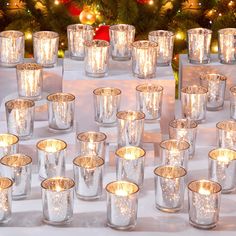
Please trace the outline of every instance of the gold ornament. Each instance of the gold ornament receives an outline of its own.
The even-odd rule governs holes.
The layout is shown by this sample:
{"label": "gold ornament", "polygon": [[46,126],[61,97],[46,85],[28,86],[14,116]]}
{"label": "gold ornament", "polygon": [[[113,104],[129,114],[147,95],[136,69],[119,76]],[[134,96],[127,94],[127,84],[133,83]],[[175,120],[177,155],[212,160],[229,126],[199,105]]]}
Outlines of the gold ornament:
{"label": "gold ornament", "polygon": [[82,24],[86,24],[91,25],[96,21],[96,16],[94,12],[89,9],[85,9],[80,13],[79,18]]}

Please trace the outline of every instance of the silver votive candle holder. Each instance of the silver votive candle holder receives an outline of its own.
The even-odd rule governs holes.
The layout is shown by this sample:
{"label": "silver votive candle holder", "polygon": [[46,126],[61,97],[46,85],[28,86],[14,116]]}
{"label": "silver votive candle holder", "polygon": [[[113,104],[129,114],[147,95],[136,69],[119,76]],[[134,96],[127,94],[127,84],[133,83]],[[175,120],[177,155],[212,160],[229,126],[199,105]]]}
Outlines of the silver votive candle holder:
{"label": "silver votive candle holder", "polygon": [[26,63],[22,64],[18,64],[16,67],[17,80],[18,92],[19,97],[24,98],[32,99],[33,100],[37,100],[41,99],[43,86],[43,71],[42,66],[39,65],[35,63]]}
{"label": "silver votive candle holder", "polygon": [[78,154],[81,156],[98,156],[104,159],[105,160],[106,145],[106,141],[107,137],[104,133],[100,132],[90,131],[86,131],[88,132],[83,132],[78,134],[77,136],[78,150]]}
{"label": "silver votive candle holder", "polygon": [[117,114],[118,126],[117,124],[118,132],[118,147],[129,146],[140,146],[142,139],[144,127],[144,123],[145,115],[143,112],[129,110],[127,111],[119,111]]}
{"label": "silver votive candle holder", "polygon": [[120,108],[121,94],[121,90],[117,88],[107,87],[100,87],[102,88],[98,88],[93,91],[94,104],[95,116],[95,121],[101,126],[115,126],[117,122],[117,120],[116,115]]}
{"label": "silver votive candle holder", "polygon": [[0,177],[0,224],[7,223],[11,219],[12,209],[12,188],[13,182],[11,179],[4,177]]}
{"label": "silver votive candle holder", "polygon": [[218,31],[218,41],[219,49],[218,56],[221,63],[226,64],[236,64],[236,49],[235,44],[236,32],[236,28],[225,28]]}
{"label": "silver votive candle holder", "polygon": [[78,198],[84,200],[92,200],[100,198],[102,196],[103,186],[103,177],[104,159],[98,156],[77,156],[73,161],[74,172],[75,186],[75,192]]}
{"label": "silver votive candle holder", "polygon": [[22,63],[24,59],[24,53],[25,49],[24,40],[24,35],[21,31],[7,30],[9,31],[4,31],[0,32],[0,65],[2,66],[9,67],[13,67],[20,63]]}
{"label": "silver votive candle holder", "polygon": [[131,59],[131,44],[133,43],[135,36],[135,27],[131,25],[125,24],[116,24],[118,25],[114,25],[110,26],[109,32],[110,36],[111,52],[112,59],[118,61],[126,61]]}
{"label": "silver votive candle holder", "polygon": [[209,168],[208,172],[209,178],[210,179],[219,183],[222,187],[222,193],[229,193],[235,190],[236,186],[235,177],[236,179],[236,151],[234,150],[222,148],[218,148],[210,151],[208,155]]}
{"label": "silver votive candle holder", "polygon": [[138,78],[140,79],[144,79],[153,78],[156,76],[156,66],[157,56],[158,44],[154,42],[152,42],[145,40],[139,40],[141,41],[136,41],[132,43],[132,67],[133,75]]}
{"label": "silver votive candle holder", "polygon": [[59,92],[61,93],[53,93],[47,96],[48,106],[48,113],[49,129],[54,132],[66,131],[70,131],[73,129],[74,123],[75,103],[75,97],[73,94],[67,93],[63,93]]}
{"label": "silver votive candle holder", "polygon": [[189,150],[189,157],[191,158],[194,156],[195,152],[196,141],[197,133],[197,128],[198,124],[195,121],[187,119],[174,119],[176,120],[172,120],[169,124],[169,137],[172,139],[183,140],[187,141],[190,145]]}
{"label": "silver votive candle holder", "polygon": [[19,138],[15,135],[7,133],[3,133],[1,134],[0,135],[0,158],[4,157],[2,156],[13,154],[18,152],[19,148]]}
{"label": "silver votive candle holder", "polygon": [[159,119],[160,119],[162,110],[162,109],[163,87],[159,85],[148,83],[144,84],[141,84],[136,87],[136,91],[137,109],[145,114],[145,121],[148,122],[155,121]]}
{"label": "silver votive candle holder", "polygon": [[230,118],[234,119],[235,121],[236,119],[236,86],[234,86],[230,88]]}
{"label": "silver votive candle holder", "polygon": [[90,77],[96,77],[98,78],[106,76],[108,74],[109,54],[109,46],[110,46],[109,42],[108,42],[104,40],[91,40],[93,41],[88,41],[84,42],[85,50],[85,63],[84,61],[86,75]]}
{"label": "silver votive candle holder", "polygon": [[94,32],[93,27],[89,25],[77,24],[73,24],[68,26],[67,27],[67,31],[68,45],[69,55],[71,59],[76,60],[84,60],[85,53],[84,42],[87,41],[91,41],[93,40]]}
{"label": "silver votive candle holder", "polygon": [[36,146],[37,148],[38,165],[39,173],[40,178],[43,179],[55,177],[60,176],[64,176],[65,174],[65,161],[67,145],[63,140],[57,139],[46,139],[39,141]]}
{"label": "silver votive candle holder", "polygon": [[116,181],[110,183],[106,186],[107,198],[107,225],[112,228],[120,230],[126,230],[131,229],[135,227],[137,221],[138,199],[139,187],[135,184],[130,182],[122,181]]}
{"label": "silver votive candle holder", "polygon": [[219,219],[220,204],[221,198],[221,189],[222,189],[220,184],[216,182],[208,180],[196,180],[188,183],[188,199],[189,219],[189,223],[193,226],[197,228],[204,229],[210,229],[215,227]]}
{"label": "silver votive candle holder", "polygon": [[236,149],[236,121],[230,120],[226,120],[219,122],[216,124],[217,134],[217,144],[219,147],[232,149]]}
{"label": "silver votive candle holder", "polygon": [[13,190],[12,195],[13,199],[23,199],[29,196],[29,195],[31,191],[31,182],[32,162],[32,158],[23,154],[17,153],[18,154],[13,154],[5,156],[0,159],[1,169],[1,174],[4,176],[9,178],[13,180]]}
{"label": "silver votive candle holder", "polygon": [[160,166],[156,168],[155,168],[154,172],[155,178],[155,200],[156,208],[162,211],[167,212],[176,212],[182,209],[183,207],[184,202],[185,182],[187,172],[184,168],[176,166],[167,166],[163,165],[165,166]]}
{"label": "silver votive candle holder", "polygon": [[148,36],[149,41],[152,41],[157,43],[158,44],[157,57],[157,66],[170,66],[172,61],[174,44],[174,33],[170,31],[160,30],[156,30],[158,31],[151,31]]}
{"label": "silver votive candle holder", "polygon": [[205,121],[206,117],[206,112],[208,91],[207,88],[201,86],[195,85],[191,85],[193,86],[189,86],[182,88],[181,92],[181,96],[182,116],[185,118],[193,120],[197,122],[198,123]]}
{"label": "silver votive candle holder", "polygon": [[183,140],[171,139],[166,139],[168,140],[163,140],[160,144],[160,148],[161,154],[160,152],[162,166],[163,165],[180,166],[186,169],[187,171],[188,167],[189,151],[190,145],[187,141]]}
{"label": "silver votive candle holder", "polygon": [[64,177],[57,177],[53,178],[46,179],[41,183],[42,195],[43,220],[45,223],[53,225],[62,225],[70,223],[72,220],[73,215],[74,193],[74,187],[75,183],[72,179]]}
{"label": "silver votive candle holder", "polygon": [[188,51],[188,58],[191,64],[206,64],[210,62],[210,48],[212,33],[212,31],[208,29],[202,28],[194,28],[187,31]]}
{"label": "silver votive candle holder", "polygon": [[36,62],[44,67],[53,67],[57,62],[58,55],[59,35],[58,33],[51,31],[40,31],[33,34],[33,48],[34,58]]}
{"label": "silver votive candle holder", "polygon": [[200,75],[200,82],[201,86],[205,87],[208,89],[207,102],[207,110],[212,111],[220,110],[223,109],[225,96],[226,83],[227,79],[225,76],[219,74],[211,73],[204,73]]}
{"label": "silver votive candle holder", "polygon": [[8,132],[12,134],[17,135],[20,139],[25,140],[23,139],[28,139],[33,135],[34,125],[35,105],[34,101],[27,99],[12,99],[14,100],[7,101],[5,104],[6,115],[7,125]]}
{"label": "silver votive candle holder", "polygon": [[141,187],[143,186],[144,178],[145,157],[146,153],[145,150],[139,147],[131,146],[125,146],[127,147],[122,147],[116,150],[116,174],[117,180],[121,180],[133,182],[134,183]]}

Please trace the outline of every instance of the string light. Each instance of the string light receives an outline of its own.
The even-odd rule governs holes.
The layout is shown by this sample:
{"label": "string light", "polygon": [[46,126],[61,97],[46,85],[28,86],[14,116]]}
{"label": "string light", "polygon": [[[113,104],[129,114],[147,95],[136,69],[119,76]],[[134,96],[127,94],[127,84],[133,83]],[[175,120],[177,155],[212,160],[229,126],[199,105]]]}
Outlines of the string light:
{"label": "string light", "polygon": [[32,33],[30,32],[25,32],[25,36],[26,40],[31,40],[32,38]]}
{"label": "string light", "polygon": [[59,5],[60,4],[59,0],[55,0],[54,3],[55,5]]}
{"label": "string light", "polygon": [[176,35],[176,39],[181,40],[185,39],[184,38],[184,33],[182,32],[177,32]]}
{"label": "string light", "polygon": [[149,0],[148,4],[151,5],[155,4],[154,3],[154,1],[153,0]]}

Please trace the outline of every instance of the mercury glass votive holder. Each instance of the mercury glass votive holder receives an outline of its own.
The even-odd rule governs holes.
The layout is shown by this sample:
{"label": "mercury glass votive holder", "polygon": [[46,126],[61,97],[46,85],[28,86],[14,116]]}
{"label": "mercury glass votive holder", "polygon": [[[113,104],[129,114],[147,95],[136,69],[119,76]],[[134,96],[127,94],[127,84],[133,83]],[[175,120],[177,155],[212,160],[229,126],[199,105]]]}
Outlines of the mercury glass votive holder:
{"label": "mercury glass votive holder", "polygon": [[9,178],[13,180],[13,190],[12,195],[13,199],[23,199],[30,195],[31,189],[31,182],[32,162],[32,158],[23,154],[17,153],[18,154],[13,154],[5,156],[0,159],[1,169],[1,175]]}
{"label": "mercury glass votive holder", "polygon": [[188,58],[191,64],[206,64],[210,62],[210,47],[212,35],[212,31],[208,29],[202,28],[194,28],[187,31],[188,51]]}
{"label": "mercury glass votive holder", "polygon": [[117,120],[116,115],[120,108],[121,94],[121,90],[117,88],[107,87],[100,87],[102,88],[98,88],[93,91],[94,106],[95,114],[95,120],[99,125],[104,126],[115,126],[117,122]]}
{"label": "mercury glass votive holder", "polygon": [[236,151],[234,150],[222,148],[218,148],[210,151],[208,155],[208,159],[209,165],[208,170],[209,168],[208,174],[210,179],[219,183],[222,187],[222,193],[229,193],[235,190],[236,186],[236,181],[235,183],[236,175]]}
{"label": "mercury glass votive holder", "polygon": [[161,155],[160,153],[161,159],[162,166],[163,165],[180,166],[186,169],[187,171],[188,167],[189,151],[190,145],[187,141],[183,140],[171,139],[167,139],[169,140],[165,140],[160,143],[160,147]]}
{"label": "mercury glass votive holder", "polygon": [[144,79],[153,78],[156,76],[156,66],[157,56],[158,44],[154,42],[152,42],[145,40],[139,40],[141,41],[136,41],[132,43],[132,67],[133,75],[138,78],[140,79]]}
{"label": "mercury glass votive holder", "polygon": [[24,140],[25,139],[29,139],[33,134],[34,125],[35,105],[34,101],[27,99],[12,99],[14,100],[7,101],[5,104],[6,115],[7,125],[8,132],[12,134],[17,135],[20,139]]}
{"label": "mercury glass votive holder", "polygon": [[98,156],[105,160],[106,145],[106,141],[107,137],[104,133],[100,132],[90,131],[86,131],[88,132],[83,132],[78,134],[77,136],[78,148],[78,154],[81,156]]}
{"label": "mercury glass votive holder", "polygon": [[69,55],[71,59],[78,60],[84,60],[85,53],[84,42],[87,41],[91,41],[93,40],[94,32],[93,27],[89,25],[79,24],[75,24],[67,26],[67,31],[68,45]]}
{"label": "mercury glass votive holder", "polygon": [[24,59],[24,55],[25,47],[24,43],[25,43],[24,39],[24,35],[21,31],[7,30],[9,31],[4,31],[0,32],[0,65],[2,66],[9,67],[13,67],[20,63],[22,63]]}
{"label": "mercury glass votive holder", "polygon": [[58,55],[59,35],[58,33],[51,31],[40,31],[33,34],[33,44],[34,58],[36,62],[44,67],[53,67],[57,62]]}
{"label": "mercury glass votive holder", "polygon": [[114,25],[110,26],[109,33],[110,37],[111,49],[111,55],[113,60],[120,61],[126,61],[131,59],[131,44],[133,43],[135,36],[135,27],[131,25],[125,24],[116,24],[118,25]]}
{"label": "mercury glass votive holder", "polygon": [[230,88],[230,118],[234,119],[235,121],[236,119],[236,86],[234,86]]}
{"label": "mercury glass votive holder", "polygon": [[4,133],[0,134],[0,158],[1,158],[6,155],[15,154],[13,153],[18,153],[19,147],[19,138],[15,135],[7,133]]}
{"label": "mercury glass votive holder", "polygon": [[109,54],[109,46],[110,46],[109,42],[108,42],[104,40],[91,40],[93,41],[88,41],[84,42],[85,50],[85,63],[84,61],[85,67],[85,72],[87,76],[92,77],[96,77],[98,78],[106,76],[108,74]]}
{"label": "mercury glass votive holder", "polygon": [[155,42],[158,44],[157,57],[157,66],[170,66],[172,61],[173,54],[174,40],[174,33],[170,31],[160,30],[156,30],[158,31],[151,31],[148,36],[149,41]]}
{"label": "mercury glass votive holder", "polygon": [[219,122],[216,124],[217,134],[217,143],[219,147],[232,149],[236,149],[236,121],[230,120],[226,120]]}
{"label": "mercury glass votive holder", "polygon": [[207,102],[207,110],[212,111],[220,110],[223,109],[224,103],[225,94],[226,84],[227,78],[224,76],[219,74],[209,73],[204,73],[200,75],[200,82],[201,86],[205,87],[208,89]]}
{"label": "mercury glass votive holder", "polygon": [[50,130],[55,132],[59,131],[70,131],[73,129],[74,123],[75,103],[75,97],[73,94],[67,93],[61,93],[57,92],[59,93],[53,93],[47,96],[48,106],[48,114],[49,128]]}
{"label": "mercury glass votive holder", "polygon": [[206,112],[208,92],[207,88],[201,86],[195,85],[191,85],[193,86],[189,86],[182,88],[181,92],[181,96],[182,116],[185,118],[193,120],[197,122],[198,123],[205,121],[206,117]]}
{"label": "mercury glass votive holder", "polygon": [[65,160],[67,144],[63,140],[55,139],[46,139],[39,141],[36,146],[37,148],[38,163],[39,173],[40,178],[44,179],[49,178],[60,176],[64,176],[65,174]]}
{"label": "mercury glass votive holder", "polygon": [[24,98],[32,99],[33,100],[37,100],[41,99],[43,86],[43,71],[42,66],[39,65],[35,63],[26,63],[22,64],[18,64],[16,67],[17,80],[18,92],[19,97]]}
{"label": "mercury glass votive holder", "polygon": [[127,111],[120,111],[117,113],[118,125],[117,124],[118,132],[118,147],[129,146],[140,146],[142,139],[144,127],[144,123],[145,115],[143,112],[129,110]]}
{"label": "mercury glass votive holder", "polygon": [[11,219],[12,209],[12,188],[13,182],[11,179],[4,177],[0,177],[0,224],[6,223]]}
{"label": "mercury glass votive holder", "polygon": [[137,220],[138,200],[139,186],[131,182],[121,181],[110,182],[106,187],[107,197],[107,225],[112,228],[120,230],[126,230],[131,229],[135,227]]}
{"label": "mercury glass votive holder", "polygon": [[78,198],[84,200],[92,200],[100,198],[102,194],[103,188],[103,175],[104,159],[98,156],[77,156],[73,161],[74,172],[75,186],[75,192]]}
{"label": "mercury glass votive holder", "polygon": [[43,217],[43,221],[48,224],[55,225],[61,225],[69,223],[72,221],[73,214],[74,194],[74,188],[75,184],[73,180],[69,178],[63,177],[55,177],[46,179],[41,183],[42,197]]}
{"label": "mercury glass votive holder", "polygon": [[163,91],[163,87],[155,84],[147,83],[145,84],[141,84],[136,87],[137,111],[138,110],[145,114],[145,121],[149,122],[154,121],[155,121],[161,117],[162,105]]}
{"label": "mercury glass votive holder", "polygon": [[182,209],[183,207],[184,202],[185,182],[187,172],[184,168],[176,166],[171,166],[163,165],[165,166],[160,166],[156,168],[155,168],[154,172],[155,176],[155,200],[156,208],[162,211],[167,212],[176,212]]}
{"label": "mercury glass votive holder", "polygon": [[193,226],[197,228],[204,229],[210,229],[215,227],[219,219],[220,204],[221,198],[221,189],[222,189],[220,184],[216,182],[208,180],[196,180],[188,183],[188,203],[189,219],[189,223]]}
{"label": "mercury glass votive holder", "polygon": [[219,47],[218,56],[221,63],[226,64],[236,64],[236,48],[235,44],[236,34],[236,28],[225,28],[218,31],[218,41]]}
{"label": "mercury glass votive holder", "polygon": [[134,183],[141,187],[143,186],[144,178],[145,157],[146,153],[145,150],[139,147],[131,146],[125,146],[127,147],[122,147],[116,150],[116,176],[117,180],[121,180],[133,182]]}
{"label": "mercury glass votive holder", "polygon": [[189,155],[191,159],[194,156],[195,152],[196,141],[197,133],[197,128],[198,124],[195,121],[187,119],[174,119],[176,120],[172,120],[169,124],[169,137],[172,139],[183,140],[187,141],[190,145],[189,150]]}

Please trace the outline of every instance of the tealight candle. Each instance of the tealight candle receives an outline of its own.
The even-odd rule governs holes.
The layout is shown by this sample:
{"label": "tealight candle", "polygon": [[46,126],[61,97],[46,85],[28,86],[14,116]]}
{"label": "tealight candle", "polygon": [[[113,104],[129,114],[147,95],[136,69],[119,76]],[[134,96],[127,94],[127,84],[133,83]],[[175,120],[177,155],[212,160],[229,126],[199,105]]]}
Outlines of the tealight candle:
{"label": "tealight candle", "polygon": [[185,180],[187,172],[184,168],[175,166],[159,166],[154,170],[155,178],[155,199],[156,207],[160,210],[166,212],[176,212],[182,209],[183,207],[184,202]]}
{"label": "tealight candle", "polygon": [[40,31],[33,34],[33,44],[34,54],[34,58],[36,62],[44,67],[52,67],[57,63],[58,53],[59,37],[58,33],[50,31]]}
{"label": "tealight candle", "polygon": [[169,135],[171,139],[183,140],[187,141],[190,145],[189,152],[190,159],[191,158],[194,156],[195,152],[195,148],[197,132],[197,128],[198,124],[195,121],[187,119],[174,119],[176,120],[172,120],[169,124]]}
{"label": "tealight candle", "polygon": [[97,156],[81,156],[77,157],[73,160],[75,185],[75,191],[78,198],[86,200],[91,200],[95,199],[100,198],[102,194],[103,184],[103,171],[104,161],[101,157]]}
{"label": "tealight candle", "polygon": [[17,154],[8,155],[1,158],[0,161],[1,167],[1,171],[2,175],[7,177],[13,180],[13,194],[12,192],[13,199],[21,199],[25,198],[30,194],[31,188],[31,180],[32,158],[28,156],[21,154],[17,153]]}
{"label": "tealight candle", "polygon": [[54,178],[50,178],[45,180],[41,183],[42,195],[43,217],[44,222],[50,224],[54,225],[58,225],[65,224],[71,222],[73,215],[73,211],[74,197],[73,195],[75,182],[72,179],[64,177],[56,177]]}
{"label": "tealight candle", "polygon": [[135,27],[131,25],[125,24],[118,24],[116,25],[112,25],[109,30],[111,47],[111,55],[113,60],[122,61],[126,61],[131,59],[131,44],[133,43],[135,35]]}
{"label": "tealight candle", "polygon": [[49,129],[54,132],[61,131],[70,131],[73,129],[74,123],[75,102],[75,97],[73,94],[67,93],[53,93],[47,96],[48,104],[48,113]]}
{"label": "tealight candle", "polygon": [[89,25],[78,24],[75,24],[67,26],[67,30],[68,46],[69,54],[71,59],[78,60],[84,60],[84,56],[85,52],[84,43],[86,41],[91,41],[93,40],[94,32],[93,27]]}
{"label": "tealight candle", "polygon": [[34,121],[35,105],[34,101],[26,99],[12,99],[14,100],[7,101],[5,104],[6,116],[8,132],[16,135],[21,139],[28,139],[32,136],[34,127]]}
{"label": "tealight candle", "polygon": [[11,216],[12,200],[12,188],[13,182],[11,179],[4,177],[0,177],[0,224],[5,223],[6,223],[10,220]]}
{"label": "tealight candle", "polygon": [[105,155],[106,143],[107,136],[103,133],[102,132],[86,131],[88,132],[83,132],[78,134],[77,136],[78,146],[78,151],[79,155],[84,156],[98,156],[104,159],[105,159]]}
{"label": "tealight candle", "polygon": [[236,119],[236,86],[234,86],[230,88],[230,118],[234,119],[235,121]]}
{"label": "tealight candle", "polygon": [[195,121],[199,123],[204,121],[206,117],[207,96],[207,92],[208,92],[207,88],[201,86],[195,85],[191,85],[193,86],[189,86],[182,88],[181,93],[181,98],[182,114],[184,118],[187,118]]}
{"label": "tealight candle", "polygon": [[0,32],[0,64],[1,66],[12,67],[16,66],[18,63],[22,63],[24,58],[24,35],[22,32],[11,30],[6,31]]}
{"label": "tealight candle", "polygon": [[195,28],[187,31],[188,41],[188,56],[190,63],[197,64],[206,64],[210,62],[210,48],[212,33],[212,31],[208,29],[202,28]]}
{"label": "tealight candle", "polygon": [[117,88],[107,87],[100,87],[102,88],[98,88],[93,91],[94,104],[95,114],[95,120],[99,125],[104,126],[111,126],[116,125],[117,120],[116,115],[119,110],[120,106],[121,94],[121,90]]}
{"label": "tealight candle", "polygon": [[16,68],[17,77],[18,93],[19,97],[32,99],[33,100],[38,100],[41,98],[43,83],[43,73],[42,66],[39,65],[35,63],[25,63],[23,64],[18,64]]}
{"label": "tealight candle", "polygon": [[217,182],[221,184],[222,188],[222,193],[228,193],[234,191],[236,187],[235,179],[236,177],[236,151],[229,149],[218,148],[218,149],[211,150],[208,155],[209,157],[209,179],[210,179]]}
{"label": "tealight candle", "polygon": [[145,114],[145,121],[154,121],[158,119],[160,119],[161,115],[162,107],[163,87],[161,86],[149,83],[145,83],[147,84],[141,84],[136,87],[136,89],[137,109]]}
{"label": "tealight candle", "polygon": [[140,40],[142,41],[137,41],[132,43],[132,65],[133,75],[138,78],[143,79],[154,78],[156,75],[156,69],[157,51],[158,47],[157,43],[148,41],[146,40]]}
{"label": "tealight candle", "polygon": [[217,143],[219,147],[225,148],[236,149],[236,121],[230,120],[226,120],[219,122],[216,124],[217,132]]}
{"label": "tealight candle", "polygon": [[18,142],[19,144],[19,138],[16,136],[12,134],[7,133],[4,133],[0,134],[0,158],[6,155],[8,155],[13,154],[18,152],[19,147]]}
{"label": "tealight candle", "polygon": [[119,147],[128,146],[140,146],[142,139],[144,124],[145,114],[142,112],[129,110],[127,111],[120,111],[117,113],[118,125],[118,145]]}
{"label": "tealight candle", "polygon": [[64,176],[65,172],[65,158],[67,145],[64,141],[57,139],[46,139],[38,142],[36,146],[37,148],[38,163],[39,169],[39,175],[42,179],[54,177],[59,176]]}
{"label": "tealight candle", "polygon": [[84,42],[85,50],[85,71],[87,76],[92,77],[102,77],[106,76],[108,72],[109,54],[109,48],[110,44],[107,41],[103,40],[94,40],[92,41],[88,41]]}
{"label": "tealight candle", "polygon": [[138,201],[138,197],[139,187],[135,184],[130,182],[122,181],[116,181],[110,183],[106,186],[107,196],[107,225],[112,228],[123,230],[131,229],[135,227],[137,220]]}
{"label": "tealight candle", "polygon": [[220,204],[221,192],[221,185],[216,182],[208,180],[198,180],[188,183],[188,199],[189,219],[189,223],[195,227],[205,229],[209,229],[215,227],[218,221],[219,217]]}
{"label": "tealight candle", "polygon": [[218,54],[220,62],[224,64],[235,64],[236,62],[236,53],[235,42],[236,32],[236,28],[225,28],[218,31],[218,36],[219,50]]}
{"label": "tealight candle", "polygon": [[129,146],[125,146],[127,147],[122,147],[116,150],[116,174],[117,180],[122,180],[129,181],[135,183],[140,187],[143,185],[144,177],[144,172],[145,154],[146,154],[145,150],[139,147]]}
{"label": "tealight candle", "polygon": [[189,151],[190,144],[187,141],[174,139],[167,139],[169,140],[165,140],[160,143],[161,152],[160,157],[161,155],[161,161],[163,165],[180,166],[184,167],[187,171],[188,167]]}

